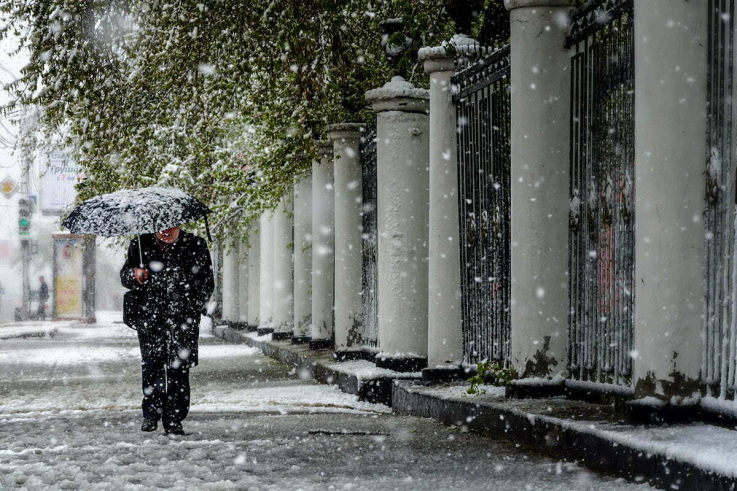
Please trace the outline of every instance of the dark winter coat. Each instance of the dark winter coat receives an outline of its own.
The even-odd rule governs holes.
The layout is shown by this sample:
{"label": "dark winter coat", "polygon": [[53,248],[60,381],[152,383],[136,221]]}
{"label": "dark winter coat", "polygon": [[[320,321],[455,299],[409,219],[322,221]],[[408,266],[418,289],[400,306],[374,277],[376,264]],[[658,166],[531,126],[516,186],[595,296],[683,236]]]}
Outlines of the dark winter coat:
{"label": "dark winter coat", "polygon": [[200,316],[214,289],[214,282],[211,259],[206,242],[198,236],[181,231],[178,240],[173,244],[167,245],[159,241],[154,234],[145,234],[140,237],[144,268],[149,270],[149,278],[141,286],[134,276],[134,270],[140,267],[138,238],[131,241],[126,262],[120,272],[121,282],[124,287],[143,292],[140,308],[142,322],[137,331],[142,357],[163,357],[176,366],[195,366],[198,362],[198,344]]}
{"label": "dark winter coat", "polygon": [[42,302],[46,302],[49,298],[49,293],[47,284],[44,282],[42,282],[39,288],[39,300]]}

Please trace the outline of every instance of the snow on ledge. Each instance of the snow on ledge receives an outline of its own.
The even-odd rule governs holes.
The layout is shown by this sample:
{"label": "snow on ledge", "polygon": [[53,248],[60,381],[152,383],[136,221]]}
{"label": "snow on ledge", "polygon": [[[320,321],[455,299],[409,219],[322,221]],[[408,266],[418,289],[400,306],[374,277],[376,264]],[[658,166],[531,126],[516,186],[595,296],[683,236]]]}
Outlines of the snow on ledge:
{"label": "snow on ledge", "polygon": [[347,375],[354,376],[360,381],[365,380],[372,380],[382,378],[422,379],[422,372],[399,372],[383,368],[376,367],[374,363],[366,360],[354,360],[352,361],[340,362],[329,364],[328,367],[336,371]]}
{"label": "snow on ledge", "polygon": [[536,377],[526,378],[512,381],[512,384],[518,386],[532,387],[555,386],[563,385],[565,383],[565,379],[560,375],[555,375],[552,379]]}
{"label": "snow on ledge", "polygon": [[[483,396],[470,398],[464,397],[461,391],[462,386],[433,389],[413,385],[405,390],[444,399],[484,405],[528,419],[531,424],[546,423],[579,433],[586,434],[651,455],[661,455],[668,459],[690,464],[708,472],[713,472],[729,478],[737,478],[737,431],[731,429],[704,423],[695,423],[654,426],[642,426],[594,421],[574,421],[537,413],[533,413],[511,406],[507,400],[491,400]],[[726,412],[726,404],[737,406],[729,401],[717,403]],[[717,405],[711,397],[707,404]]]}

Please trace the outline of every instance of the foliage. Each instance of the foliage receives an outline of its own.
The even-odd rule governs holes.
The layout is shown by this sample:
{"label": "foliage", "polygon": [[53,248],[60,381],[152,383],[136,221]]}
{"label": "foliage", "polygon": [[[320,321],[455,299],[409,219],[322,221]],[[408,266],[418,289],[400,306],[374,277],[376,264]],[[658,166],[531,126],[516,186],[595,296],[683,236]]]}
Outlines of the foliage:
{"label": "foliage", "polygon": [[489,361],[485,361],[477,362],[477,370],[475,374],[467,380],[470,385],[466,392],[467,394],[476,395],[482,395],[487,392],[479,386],[489,384],[497,386],[505,386],[510,385],[512,381],[515,377],[511,369],[505,368],[497,362],[493,364]]}
{"label": "foliage", "polygon": [[[421,87],[428,82],[411,48],[392,69],[382,55],[381,20],[402,17],[406,30],[383,39],[384,44],[401,45],[408,35],[420,45],[436,45],[450,37],[455,27],[448,19],[447,0],[201,0],[195,3],[166,0],[0,0],[4,24],[2,35],[18,35],[31,60],[11,88],[17,100],[4,110],[10,111],[18,104],[39,107],[40,146],[69,148],[88,178],[79,185],[79,200],[115,190],[159,184],[177,186],[191,192],[213,208],[215,233],[246,227],[262,210],[275,207],[280,196],[310,169],[316,155],[315,139],[325,138],[326,124],[348,121],[366,121],[372,116],[363,98],[365,91],[383,84],[395,70]],[[500,4],[500,0],[485,0],[484,5]]]}

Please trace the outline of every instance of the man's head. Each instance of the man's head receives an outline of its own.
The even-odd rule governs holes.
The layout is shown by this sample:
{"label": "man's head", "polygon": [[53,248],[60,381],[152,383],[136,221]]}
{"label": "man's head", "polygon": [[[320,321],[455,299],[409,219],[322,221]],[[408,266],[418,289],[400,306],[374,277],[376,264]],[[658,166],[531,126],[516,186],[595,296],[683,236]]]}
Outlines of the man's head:
{"label": "man's head", "polygon": [[172,244],[176,242],[180,234],[181,230],[179,226],[177,226],[155,233],[158,239],[166,244]]}
{"label": "man's head", "polygon": [[43,282],[41,283],[45,282],[45,280],[44,276],[39,276],[39,278],[38,278],[40,282]]}

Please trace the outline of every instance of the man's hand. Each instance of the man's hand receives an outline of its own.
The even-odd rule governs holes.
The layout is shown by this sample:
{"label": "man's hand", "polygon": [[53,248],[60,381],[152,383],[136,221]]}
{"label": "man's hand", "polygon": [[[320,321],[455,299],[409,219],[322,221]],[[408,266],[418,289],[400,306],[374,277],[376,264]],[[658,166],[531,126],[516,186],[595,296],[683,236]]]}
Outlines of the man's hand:
{"label": "man's hand", "polygon": [[147,269],[137,268],[134,271],[134,276],[136,280],[137,280],[139,284],[143,285],[146,280],[148,279],[149,273]]}

